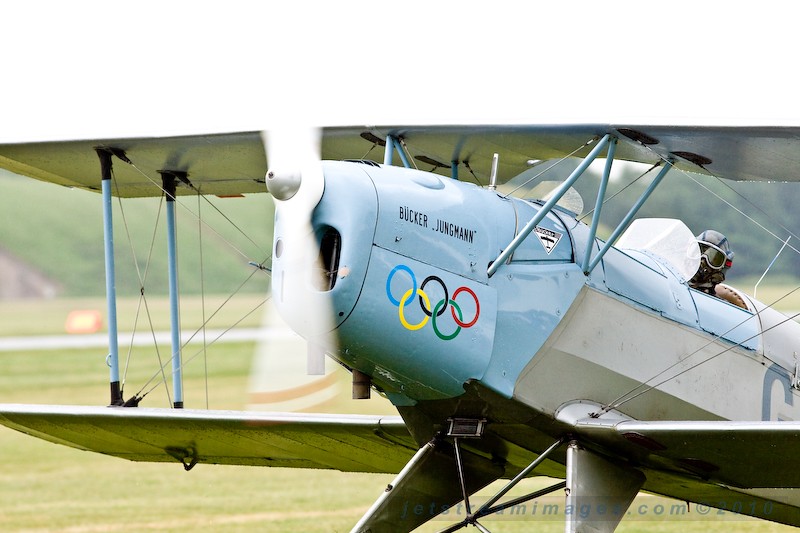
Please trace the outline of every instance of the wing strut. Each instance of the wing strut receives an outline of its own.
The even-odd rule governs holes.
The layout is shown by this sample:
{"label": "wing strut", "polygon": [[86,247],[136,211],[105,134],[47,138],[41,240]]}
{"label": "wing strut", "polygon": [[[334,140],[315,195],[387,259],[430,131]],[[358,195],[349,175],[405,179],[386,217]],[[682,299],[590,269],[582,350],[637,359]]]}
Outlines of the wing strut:
{"label": "wing strut", "polygon": [[411,164],[404,150],[403,142],[402,138],[397,138],[392,135],[387,135],[386,139],[384,157],[384,165],[392,165],[394,151],[396,150],[405,168],[412,168]]}
{"label": "wing strut", "polygon": [[119,373],[119,356],[116,307],[116,291],[113,234],[112,199],[111,183],[113,170],[112,156],[117,155],[121,160],[131,163],[122,151],[101,147],[95,149],[100,159],[101,173],[101,189],[103,202],[104,243],[106,292],[108,319],[109,354],[107,360],[110,371],[110,406],[121,406],[124,402],[122,396]]}
{"label": "wing strut", "polygon": [[173,382],[173,408],[184,408],[180,332],[180,326],[178,296],[177,265],[176,227],[175,218],[175,206],[176,190],[178,179],[186,183],[187,177],[185,172],[169,171],[161,171],[163,188],[166,199],[168,262],[168,275],[171,329],[171,335]]}
{"label": "wing strut", "polygon": [[519,246],[556,205],[562,197],[582,175],[583,173],[606,146],[613,137],[607,133],[597,144],[581,163],[554,193],[551,197],[538,212],[522,229],[511,242],[490,265],[487,272],[488,276],[492,277],[499,267],[508,260]]}
{"label": "wing strut", "polygon": [[589,266],[592,251],[600,221],[600,216],[605,197],[617,144],[617,138],[611,140],[608,149],[606,162],[597,195],[589,236],[587,240],[587,245],[583,263],[583,271],[586,276],[590,271]]}
{"label": "wing strut", "polygon": [[[622,233],[627,229],[642,206],[653,192],[658,186],[664,177],[673,167],[673,161],[668,159],[661,170],[627,214],[607,240],[604,246],[600,251],[588,265],[584,267],[584,273],[587,275],[592,271],[606,253],[613,245]],[[589,252],[586,256],[587,261],[590,256],[591,245],[587,246]]]}

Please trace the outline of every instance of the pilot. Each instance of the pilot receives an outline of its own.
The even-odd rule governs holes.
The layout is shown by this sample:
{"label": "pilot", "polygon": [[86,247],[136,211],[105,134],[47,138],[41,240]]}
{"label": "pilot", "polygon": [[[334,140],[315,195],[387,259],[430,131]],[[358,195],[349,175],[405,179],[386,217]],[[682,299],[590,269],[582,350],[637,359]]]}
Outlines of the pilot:
{"label": "pilot", "polygon": [[705,230],[695,238],[700,246],[700,265],[697,272],[689,282],[691,287],[715,296],[720,296],[718,293],[721,288],[715,290],[716,286],[725,280],[725,274],[732,265],[734,253],[730,248],[728,240],[725,236],[714,230]]}

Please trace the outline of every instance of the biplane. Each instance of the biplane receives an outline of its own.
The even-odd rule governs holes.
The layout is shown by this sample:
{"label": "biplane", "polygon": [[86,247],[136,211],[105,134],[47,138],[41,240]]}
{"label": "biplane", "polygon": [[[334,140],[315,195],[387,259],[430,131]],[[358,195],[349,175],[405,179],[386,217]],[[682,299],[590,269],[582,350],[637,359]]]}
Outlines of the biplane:
{"label": "biplane", "polygon": [[[0,166],[16,173],[66,186],[99,191],[104,207],[109,318],[110,406],[0,405],[0,423],[56,443],[136,461],[176,462],[188,469],[199,463],[318,468],[398,474],[352,531],[410,531],[461,502],[467,514],[444,532],[472,526],[487,531],[483,518],[549,493],[564,492],[566,531],[614,531],[639,490],[794,526],[800,525],[798,460],[800,324],[730,286],[725,299],[689,285],[702,260],[694,234],[680,220],[636,218],[641,207],[672,172],[708,174],[733,180],[798,181],[800,129],[585,124],[581,125],[328,127],[311,136],[253,132],[159,138],[107,139],[1,145]],[[272,300],[289,325],[309,342],[309,367],[324,353],[353,375],[353,396],[386,395],[400,416],[326,415],[186,409],[182,392],[179,340],[172,342],[173,409],[158,409],[122,396],[116,354],[112,197],[164,196],[169,203],[196,192],[219,195],[270,192],[276,204],[272,260],[260,267],[271,272]],[[652,167],[650,183],[606,239],[597,236],[614,161],[635,161]],[[502,191],[503,185],[563,158],[578,158],[573,171],[553,190],[539,199],[522,199]],[[590,218],[583,217],[568,200],[572,189],[595,159],[606,159]],[[511,500],[505,495],[524,478],[538,475],[561,479],[549,487]],[[507,483],[482,505],[470,505],[470,495],[498,479]],[[178,291],[171,277],[171,301]]]}

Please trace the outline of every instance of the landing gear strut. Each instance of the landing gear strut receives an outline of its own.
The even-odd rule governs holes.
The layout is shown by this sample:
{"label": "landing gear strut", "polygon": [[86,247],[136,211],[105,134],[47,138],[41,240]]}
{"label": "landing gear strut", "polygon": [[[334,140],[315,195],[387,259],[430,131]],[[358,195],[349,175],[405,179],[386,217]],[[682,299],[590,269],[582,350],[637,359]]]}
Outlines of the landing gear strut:
{"label": "landing gear strut", "polygon": [[564,439],[557,440],[491,498],[472,514],[469,500],[469,495],[465,489],[466,483],[464,470],[460,457],[460,451],[459,438],[455,438],[454,443],[459,481],[461,485],[467,516],[463,521],[440,531],[440,533],[450,533],[470,525],[474,526],[484,533],[489,533],[489,530],[479,523],[478,519],[501,511],[565,488],[567,482],[561,482],[551,486],[497,505],[495,505],[504,495],[514,487],[551,454],[555,450],[564,443]]}

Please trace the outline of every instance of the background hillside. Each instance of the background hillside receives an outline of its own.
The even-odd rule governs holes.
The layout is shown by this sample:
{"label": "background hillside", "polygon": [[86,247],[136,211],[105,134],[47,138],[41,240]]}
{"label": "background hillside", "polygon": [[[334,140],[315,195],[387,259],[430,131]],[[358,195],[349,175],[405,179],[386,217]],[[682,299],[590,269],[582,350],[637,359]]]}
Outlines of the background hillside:
{"label": "background hillside", "polygon": [[[61,296],[96,296],[105,294],[102,211],[100,194],[45,183],[0,171],[0,250],[20,260],[53,281]],[[179,259],[179,281],[184,294],[198,294],[201,290],[201,241],[202,249],[203,290],[207,293],[228,293],[238,287],[253,271],[248,261],[263,262],[268,258],[271,247],[273,210],[271,198],[266,193],[239,198],[208,198],[225,216],[220,215],[204,200],[200,201],[200,211],[205,224],[200,232],[197,196],[180,197],[177,212]],[[165,219],[159,198],[122,200],[122,207],[115,198],[114,207],[117,289],[121,295],[138,295],[140,286],[136,266],[147,281],[146,286],[149,294],[167,294],[167,282]],[[260,272],[242,290],[264,294],[268,287],[268,276]],[[15,280],[0,279],[1,285]]]}

